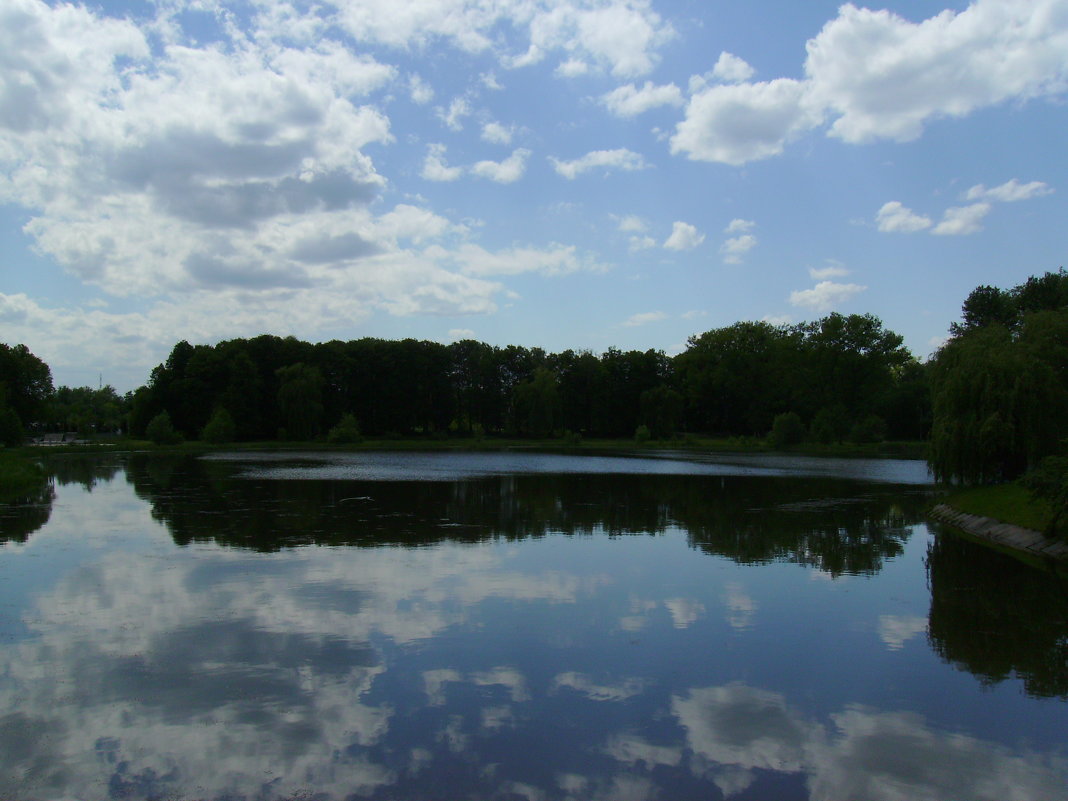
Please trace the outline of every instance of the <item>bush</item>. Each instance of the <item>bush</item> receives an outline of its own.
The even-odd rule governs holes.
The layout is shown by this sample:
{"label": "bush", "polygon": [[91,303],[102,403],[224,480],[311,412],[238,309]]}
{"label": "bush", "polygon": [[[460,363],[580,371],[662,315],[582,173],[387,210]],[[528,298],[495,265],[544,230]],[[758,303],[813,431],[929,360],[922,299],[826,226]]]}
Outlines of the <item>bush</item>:
{"label": "bush", "polygon": [[17,413],[10,406],[2,406],[0,409],[0,444],[7,447],[14,447],[22,444],[24,437],[24,432]]}
{"label": "bush", "polygon": [[201,439],[206,442],[217,444],[231,442],[236,438],[236,425],[230,413],[224,407],[217,407],[211,418],[202,431]]}
{"label": "bush", "polygon": [[787,412],[776,416],[773,421],[772,429],[768,437],[769,443],[774,449],[801,443],[805,439],[806,430],[799,416],[793,412]]}
{"label": "bush", "polygon": [[175,430],[168,412],[164,411],[154,417],[146,427],[145,433],[149,440],[158,445],[169,445],[181,443],[182,439],[180,433]]}
{"label": "bush", "polygon": [[356,418],[351,414],[345,414],[337,424],[331,428],[327,435],[327,439],[330,443],[345,444],[357,443],[362,441],[362,435]]}
{"label": "bush", "polygon": [[1020,482],[1030,493],[1032,498],[1046,502],[1051,510],[1051,517],[1045,533],[1050,536],[1055,536],[1058,524],[1068,507],[1068,457],[1052,456],[1044,459],[1038,466],[1023,476]]}
{"label": "bush", "polygon": [[650,440],[651,434],[649,427],[643,424],[637,427],[635,431],[634,438],[636,443],[642,444]]}
{"label": "bush", "polygon": [[838,406],[821,408],[813,419],[810,429],[812,439],[819,443],[826,444],[841,442],[849,431],[848,419],[844,407]]}
{"label": "bush", "polygon": [[886,422],[877,415],[871,414],[859,420],[852,426],[849,437],[850,441],[858,444],[882,442],[886,436]]}

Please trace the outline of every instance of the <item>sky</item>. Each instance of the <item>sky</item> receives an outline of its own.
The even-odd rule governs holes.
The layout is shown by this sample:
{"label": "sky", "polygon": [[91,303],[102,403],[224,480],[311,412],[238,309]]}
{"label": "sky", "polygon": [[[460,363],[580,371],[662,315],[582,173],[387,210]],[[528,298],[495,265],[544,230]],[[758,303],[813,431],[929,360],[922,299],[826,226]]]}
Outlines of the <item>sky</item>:
{"label": "sky", "polygon": [[266,333],[315,341],[368,337],[482,341],[547,349],[685,349],[688,337],[744,319],[791,325],[837,312],[875,314],[922,360],[939,347],[968,292],[983,283],[1007,288],[1064,265],[1068,233],[1068,0],[898,1],[867,7],[816,0],[165,0],[77,4],[0,0],[0,342],[25,344],[51,367],[56,386],[112,384],[122,393],[143,384],[180,338],[198,344]]}

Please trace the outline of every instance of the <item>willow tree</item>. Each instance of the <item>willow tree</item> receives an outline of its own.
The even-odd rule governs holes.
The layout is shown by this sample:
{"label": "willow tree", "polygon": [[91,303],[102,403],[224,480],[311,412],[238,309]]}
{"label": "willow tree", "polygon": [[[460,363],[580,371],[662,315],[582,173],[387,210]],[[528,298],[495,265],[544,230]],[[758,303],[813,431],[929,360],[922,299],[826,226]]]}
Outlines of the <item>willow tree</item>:
{"label": "willow tree", "polygon": [[933,417],[929,462],[938,480],[971,484],[980,484],[1014,479],[1058,448],[1068,429],[1063,411],[1068,395],[1063,379],[1038,342],[1027,334],[1025,322],[1023,334],[1015,335],[1001,324],[972,329],[950,341],[937,355],[931,372]]}

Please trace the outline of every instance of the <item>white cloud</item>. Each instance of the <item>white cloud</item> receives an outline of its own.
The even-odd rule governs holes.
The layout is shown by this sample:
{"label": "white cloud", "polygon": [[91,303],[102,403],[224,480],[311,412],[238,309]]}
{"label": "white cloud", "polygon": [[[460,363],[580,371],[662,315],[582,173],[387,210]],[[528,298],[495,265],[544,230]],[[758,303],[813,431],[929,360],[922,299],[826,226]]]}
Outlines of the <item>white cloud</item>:
{"label": "white cloud", "polygon": [[682,106],[684,102],[682,94],[678,87],[673,84],[657,86],[648,80],[640,89],[633,84],[626,84],[600,97],[602,104],[613,114],[620,117],[633,117],[659,106]]}
{"label": "white cloud", "polygon": [[728,234],[743,233],[747,233],[757,226],[755,222],[738,218],[734,218],[723,231]]}
{"label": "white cloud", "polygon": [[421,174],[424,179],[437,182],[448,182],[457,180],[462,174],[462,168],[448,166],[445,161],[445,145],[438,143],[433,143],[428,146],[428,152],[425,158]]}
{"label": "white cloud", "polygon": [[709,76],[691,79],[692,97],[672,139],[672,151],[693,159],[738,165],[780,154],[788,141],[832,119],[828,134],[853,144],[882,139],[908,141],[917,138],[931,119],[966,116],[976,110],[1012,100],[1022,101],[1059,95],[1068,85],[1068,19],[1059,0],[1037,0],[1028,3],[978,0],[959,13],[948,10],[916,24],[886,10],[875,11],[846,4],[807,45],[803,80],[782,79],[750,84],[738,64],[721,56],[723,67],[712,79],[742,78],[740,83],[708,87]]}
{"label": "white cloud", "polygon": [[767,82],[712,86],[695,93],[687,105],[685,119],[676,126],[676,132],[671,138],[671,152],[685,154],[689,159],[739,165],[779,154],[792,137],[818,124],[820,117],[806,103],[806,86],[801,82],[789,78]]}
{"label": "white cloud", "polygon": [[982,230],[981,222],[991,209],[990,204],[984,202],[962,207],[951,207],[946,210],[942,220],[931,232],[937,235],[969,235]]}
{"label": "white cloud", "polygon": [[677,221],[673,223],[672,232],[663,244],[664,248],[677,251],[693,250],[705,241],[705,235],[700,233],[696,227],[688,223]]}
{"label": "white cloud", "polygon": [[1019,183],[1017,179],[1012,179],[1006,183],[996,187],[988,189],[982,184],[971,187],[965,195],[965,199],[971,201],[980,201],[991,200],[1003,202],[1015,202],[1044,196],[1054,193],[1053,189],[1043,182],[1033,181],[1026,184]]}
{"label": "white cloud", "polygon": [[416,104],[423,105],[430,102],[434,96],[434,89],[418,75],[413,74],[409,76],[408,86],[411,100]]}
{"label": "white cloud", "polygon": [[436,114],[449,129],[457,132],[463,130],[463,119],[471,114],[472,110],[469,101],[464,97],[456,97],[450,103],[447,109],[440,107],[436,110]]}
{"label": "white cloud", "polygon": [[657,243],[655,239],[647,235],[641,236],[630,236],[628,248],[632,252],[638,252],[651,249],[656,247]]}
{"label": "white cloud", "polygon": [[525,171],[526,161],[530,154],[529,150],[521,148],[516,150],[506,160],[499,162],[485,160],[477,162],[471,169],[473,174],[500,183],[512,183],[520,179]]}
{"label": "white cloud", "polygon": [[747,81],[755,74],[755,70],[742,59],[730,53],[722,51],[711,73],[715,79],[728,83],[739,83]]}
{"label": "white cloud", "polygon": [[734,218],[723,231],[729,234],[741,234],[737,236],[728,238],[721,247],[720,251],[723,255],[724,264],[741,264],[746,253],[756,246],[758,242],[757,237],[750,233],[756,226],[756,222],[739,218]]}
{"label": "white cloud", "polygon": [[737,237],[728,238],[721,247],[720,251],[723,255],[723,262],[729,264],[741,264],[746,253],[747,253],[759,243],[757,237],[751,234],[744,234]]}
{"label": "white cloud", "polygon": [[441,259],[456,262],[465,274],[477,276],[512,275],[533,272],[549,275],[559,275],[582,270],[600,272],[606,269],[604,265],[580,256],[574,246],[567,246],[553,243],[548,249],[526,248],[515,248],[494,252],[487,251],[480,246],[469,243],[463,245],[454,252],[437,251],[436,255]]}
{"label": "white cloud", "polygon": [[619,220],[618,230],[624,232],[643,232],[647,230],[647,225],[643,219],[636,215],[628,215]]}
{"label": "white cloud", "polygon": [[465,328],[456,328],[448,330],[448,336],[451,341],[458,341],[468,339],[474,339],[476,336],[475,332],[471,329]]}
{"label": "white cloud", "polygon": [[587,74],[590,68],[586,62],[579,59],[570,59],[558,65],[554,72],[560,77],[572,78]]}
{"label": "white cloud", "polygon": [[634,314],[622,324],[627,327],[635,327],[659,321],[667,318],[666,312],[658,311]]}
{"label": "white cloud", "polygon": [[789,315],[766,315],[760,319],[761,321],[776,327],[790,325],[793,323],[793,318]]}
{"label": "white cloud", "polygon": [[867,287],[855,284],[843,284],[825,280],[818,283],[811,289],[791,292],[790,301],[791,305],[807,308],[817,313],[826,313],[841,305],[857,294],[867,289]]}
{"label": "white cloud", "polygon": [[484,125],[482,129],[481,136],[482,140],[490,143],[506,145],[511,143],[514,132],[514,127],[509,126],[505,126],[497,122],[489,122]]}
{"label": "white cloud", "polygon": [[932,222],[928,217],[916,214],[898,201],[891,201],[884,204],[876,214],[876,221],[879,231],[886,232],[915,232],[927,229],[931,226]]}
{"label": "white cloud", "polygon": [[630,171],[643,169],[647,166],[641,155],[631,150],[621,148],[619,149],[593,151],[573,161],[563,161],[550,156],[549,159],[558,174],[570,180],[587,171],[598,168],[615,169]]}
{"label": "white cloud", "polygon": [[818,281],[838,277],[843,277],[850,274],[850,270],[837,262],[833,262],[822,268],[809,268],[808,272],[812,279]]}
{"label": "white cloud", "polygon": [[927,120],[946,116],[958,117],[1012,98],[1023,100],[1062,92],[1068,75],[1068,21],[1059,0],[1037,0],[1025,3],[978,0],[959,13],[947,10],[917,24],[887,11],[875,11],[846,4],[807,46],[806,73],[812,102],[836,116],[830,134],[855,143],[877,139],[912,140],[920,135]]}

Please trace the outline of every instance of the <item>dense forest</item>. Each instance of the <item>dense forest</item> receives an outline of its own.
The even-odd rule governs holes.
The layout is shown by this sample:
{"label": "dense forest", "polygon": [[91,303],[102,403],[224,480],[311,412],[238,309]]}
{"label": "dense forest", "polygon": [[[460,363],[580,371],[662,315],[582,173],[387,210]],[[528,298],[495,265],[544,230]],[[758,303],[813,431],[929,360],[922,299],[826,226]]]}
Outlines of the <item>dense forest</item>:
{"label": "dense forest", "polygon": [[769,437],[773,447],[808,441],[930,440],[930,462],[939,480],[982,483],[1012,479],[1064,450],[1068,427],[1068,276],[1062,268],[1009,289],[979,286],[964,301],[961,321],[950,326],[950,339],[931,360],[921,364],[874,315],[831,315],[795,326],[743,321],[690,337],[685,351],[671,358],[660,350],[547,353],[541,349],[464,340],[447,345],[431,341],[366,339],[314,343],[268,335],[199,346],[180,340],[143,386],[123,397],[110,387],[53,389],[50,369],[23,345],[0,345],[0,440],[15,445],[29,432],[56,431],[102,432],[120,430],[160,442],[199,439],[214,441],[312,440],[355,441],[362,436],[391,437],[674,438],[686,433],[718,437]]}
{"label": "dense forest", "polygon": [[925,370],[902,345],[902,339],[870,315],[831,315],[813,323],[791,326],[744,322],[692,337],[685,352],[671,359],[658,350],[547,353],[537,348],[497,347],[468,339],[448,345],[428,341],[364,339],[315,344],[271,336],[225,341],[213,346],[179,342],[131,399],[130,431],[142,435],[157,416],[165,412],[178,435],[197,439],[214,420],[225,419],[235,440],[314,439],[331,431],[346,417],[371,436],[472,435],[631,437],[642,427],[655,439],[692,431],[720,436],[765,436],[779,415],[792,415],[800,426],[798,439],[811,435],[825,441],[853,439],[920,439],[926,435],[930,417]]}

